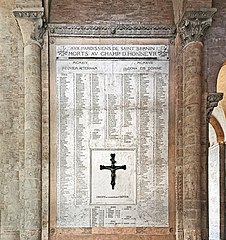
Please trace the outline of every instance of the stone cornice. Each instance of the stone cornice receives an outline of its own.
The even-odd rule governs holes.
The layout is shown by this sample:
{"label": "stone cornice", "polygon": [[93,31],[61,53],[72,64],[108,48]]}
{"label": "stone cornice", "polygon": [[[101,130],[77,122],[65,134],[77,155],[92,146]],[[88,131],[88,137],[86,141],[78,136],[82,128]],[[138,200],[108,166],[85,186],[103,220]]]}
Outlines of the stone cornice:
{"label": "stone cornice", "polygon": [[18,8],[13,10],[13,13],[16,18],[30,18],[35,19],[42,18],[44,15],[44,8]]}
{"label": "stone cornice", "polygon": [[210,120],[210,119],[213,109],[218,106],[219,101],[223,99],[223,93],[209,93],[208,97],[207,98],[207,121],[209,124]]}
{"label": "stone cornice", "polygon": [[[47,28],[47,25],[46,20],[44,14],[44,8],[27,8],[23,9],[19,8],[12,11],[14,15],[17,19],[21,29],[25,44],[29,44],[30,40],[35,42],[39,45],[42,46],[43,42],[43,36]],[[26,20],[33,23],[31,24],[32,28],[30,30],[29,28],[29,24],[23,26],[23,22],[19,20]]]}
{"label": "stone cornice", "polygon": [[175,37],[176,29],[175,25],[144,25],[140,24],[136,25],[130,24],[108,25],[89,25],[67,24],[49,24],[49,35],[53,37],[61,36],[62,37],[69,37],[67,36],[76,37],[82,36],[99,37],[139,37],[148,38],[146,37],[153,38],[170,38]]}
{"label": "stone cornice", "polygon": [[215,8],[212,8],[208,9],[192,10],[187,10],[184,14],[178,26],[180,35],[181,35],[182,41],[182,45],[185,46],[189,43],[194,41],[198,41],[200,42],[202,41],[205,34],[205,31],[210,27],[212,22],[212,18],[216,10]]}

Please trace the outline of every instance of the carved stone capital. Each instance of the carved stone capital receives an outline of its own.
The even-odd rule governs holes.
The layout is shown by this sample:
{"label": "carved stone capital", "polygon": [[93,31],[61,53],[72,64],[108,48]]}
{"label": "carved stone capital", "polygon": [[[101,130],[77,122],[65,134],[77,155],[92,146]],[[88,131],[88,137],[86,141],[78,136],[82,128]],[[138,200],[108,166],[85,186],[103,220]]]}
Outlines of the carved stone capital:
{"label": "carved stone capital", "polygon": [[208,97],[207,98],[207,121],[209,124],[210,120],[210,119],[213,109],[218,106],[218,102],[223,99],[223,93],[209,93]]}
{"label": "carved stone capital", "polygon": [[31,9],[17,9],[13,10],[13,13],[17,20],[19,24],[22,34],[25,46],[33,42],[41,46],[43,45],[43,36],[47,28],[46,17],[45,19],[44,12],[44,8],[33,8]]}
{"label": "carved stone capital", "polygon": [[215,8],[211,8],[209,9],[193,10],[189,10],[185,12],[179,24],[179,32],[181,36],[182,41],[182,45],[184,46],[191,42],[196,41],[202,42],[200,41],[202,41],[206,31],[211,25],[213,16],[216,11],[216,9]]}

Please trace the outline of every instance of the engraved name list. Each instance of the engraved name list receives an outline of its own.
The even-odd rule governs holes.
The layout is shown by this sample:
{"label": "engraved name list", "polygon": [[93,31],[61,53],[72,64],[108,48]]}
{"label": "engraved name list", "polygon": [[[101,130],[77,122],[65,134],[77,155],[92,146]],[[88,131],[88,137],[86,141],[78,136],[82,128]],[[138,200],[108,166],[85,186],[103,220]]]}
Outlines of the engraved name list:
{"label": "engraved name list", "polygon": [[96,226],[115,227],[146,226],[163,227],[168,226],[168,87],[169,73],[168,46],[164,45],[56,45],[57,124],[57,226],[62,227],[85,227]]}

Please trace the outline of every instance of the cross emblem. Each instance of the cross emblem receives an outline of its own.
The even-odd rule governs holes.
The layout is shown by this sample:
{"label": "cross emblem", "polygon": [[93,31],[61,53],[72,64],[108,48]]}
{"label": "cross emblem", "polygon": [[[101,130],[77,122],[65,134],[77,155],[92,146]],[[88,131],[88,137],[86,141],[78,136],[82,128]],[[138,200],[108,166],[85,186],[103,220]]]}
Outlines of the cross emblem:
{"label": "cross emblem", "polygon": [[111,183],[110,183],[112,186],[112,190],[114,190],[116,176],[116,170],[117,170],[121,169],[126,170],[126,165],[119,166],[115,166],[116,161],[115,160],[115,154],[111,153],[113,154],[110,154],[111,158],[110,157],[111,165],[112,166],[108,166],[100,165],[100,170],[102,170],[106,169],[111,171]]}

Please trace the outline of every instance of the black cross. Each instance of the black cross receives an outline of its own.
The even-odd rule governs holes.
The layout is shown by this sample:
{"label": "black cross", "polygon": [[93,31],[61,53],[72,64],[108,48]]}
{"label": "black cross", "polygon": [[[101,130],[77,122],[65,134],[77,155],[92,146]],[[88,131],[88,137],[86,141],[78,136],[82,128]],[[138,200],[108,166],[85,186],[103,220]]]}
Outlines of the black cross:
{"label": "black cross", "polygon": [[115,154],[110,154],[111,158],[110,160],[111,162],[111,166],[108,166],[100,165],[100,170],[102,170],[106,169],[111,171],[111,181],[112,189],[114,190],[116,175],[116,170],[117,170],[121,169],[126,170],[126,165],[119,166],[115,166],[116,161],[115,160]]}

